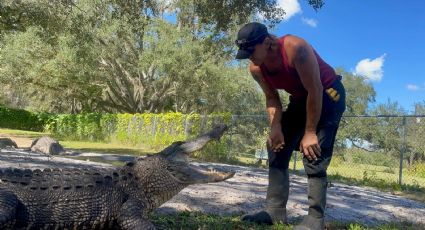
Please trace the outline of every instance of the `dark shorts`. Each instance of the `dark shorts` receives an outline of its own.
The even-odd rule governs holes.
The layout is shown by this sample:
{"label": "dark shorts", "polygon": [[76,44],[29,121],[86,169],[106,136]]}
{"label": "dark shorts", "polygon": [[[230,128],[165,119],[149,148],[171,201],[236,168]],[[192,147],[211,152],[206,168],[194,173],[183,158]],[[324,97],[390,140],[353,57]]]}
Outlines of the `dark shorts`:
{"label": "dark shorts", "polygon": [[[310,161],[305,157],[303,157],[304,168],[309,177],[325,177],[327,168],[329,166],[332,156],[335,139],[336,135],[342,115],[345,110],[345,90],[343,85],[340,80],[336,80],[330,88],[332,88],[337,91],[340,96],[338,101],[334,101],[331,96],[326,93],[326,89],[324,89],[322,102],[322,108],[321,117],[317,127],[317,134],[321,151],[321,156],[315,161]],[[273,167],[287,169],[289,166],[289,162],[293,151],[299,149],[299,146],[304,133],[306,120],[306,98],[296,99],[290,97],[290,102],[287,108],[282,115],[282,129],[285,140],[285,147],[279,152],[273,152],[268,146],[269,163],[269,167]]]}

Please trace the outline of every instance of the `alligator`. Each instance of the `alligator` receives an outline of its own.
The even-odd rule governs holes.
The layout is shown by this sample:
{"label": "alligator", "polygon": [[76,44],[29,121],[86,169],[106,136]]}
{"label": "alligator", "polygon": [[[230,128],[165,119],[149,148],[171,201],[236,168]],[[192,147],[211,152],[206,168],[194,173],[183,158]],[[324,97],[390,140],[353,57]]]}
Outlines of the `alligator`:
{"label": "alligator", "polygon": [[111,169],[88,168],[50,169],[36,170],[12,168],[0,170],[0,229],[156,229],[147,216],[151,212],[177,194],[184,188],[191,184],[217,182],[223,181],[234,176],[234,172],[208,170],[190,163],[188,158],[192,152],[199,150],[211,140],[219,140],[228,126],[218,125],[208,132],[189,141],[183,142],[175,142],[158,153],[136,158],[122,166]]}

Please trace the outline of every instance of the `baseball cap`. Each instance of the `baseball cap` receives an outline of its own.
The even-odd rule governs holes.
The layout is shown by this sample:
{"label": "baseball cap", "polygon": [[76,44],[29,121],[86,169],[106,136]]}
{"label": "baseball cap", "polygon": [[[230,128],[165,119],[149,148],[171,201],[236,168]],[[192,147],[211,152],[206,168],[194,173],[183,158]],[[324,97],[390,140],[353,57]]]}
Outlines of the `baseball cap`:
{"label": "baseball cap", "polygon": [[257,22],[250,22],[252,23],[245,24],[239,31],[237,36],[237,40],[235,42],[239,49],[236,56],[236,59],[246,59],[250,57],[254,51],[256,45],[263,42],[264,38],[268,36],[267,26]]}

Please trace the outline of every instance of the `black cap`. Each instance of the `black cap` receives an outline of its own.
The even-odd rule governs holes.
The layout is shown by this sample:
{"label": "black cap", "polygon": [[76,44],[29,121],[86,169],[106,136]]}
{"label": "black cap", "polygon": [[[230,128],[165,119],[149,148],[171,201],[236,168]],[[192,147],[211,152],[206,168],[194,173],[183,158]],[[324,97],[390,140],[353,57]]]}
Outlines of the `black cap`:
{"label": "black cap", "polygon": [[250,57],[254,51],[256,45],[263,42],[264,38],[266,38],[268,35],[267,27],[264,25],[260,23],[256,22],[252,22],[252,23],[245,24],[239,31],[237,36],[237,40],[235,42],[239,49],[236,56],[236,59],[245,59]]}

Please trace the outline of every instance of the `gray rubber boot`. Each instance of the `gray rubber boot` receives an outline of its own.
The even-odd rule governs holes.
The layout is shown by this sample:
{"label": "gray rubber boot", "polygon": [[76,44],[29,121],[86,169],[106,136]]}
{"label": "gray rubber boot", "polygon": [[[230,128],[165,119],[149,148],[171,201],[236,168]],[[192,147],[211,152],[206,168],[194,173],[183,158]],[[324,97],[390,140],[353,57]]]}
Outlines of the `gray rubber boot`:
{"label": "gray rubber boot", "polygon": [[316,177],[308,178],[308,201],[309,205],[308,216],[304,217],[303,221],[292,229],[296,230],[323,230],[325,226],[324,223],[324,216],[326,204],[327,181],[326,177],[322,177],[318,178]]}
{"label": "gray rubber boot", "polygon": [[286,206],[288,198],[289,190],[289,176],[288,169],[269,168],[269,182],[267,191],[266,202],[266,210],[264,210],[254,214],[248,214],[241,217],[241,220],[244,221],[254,222],[260,224],[287,223]]}

